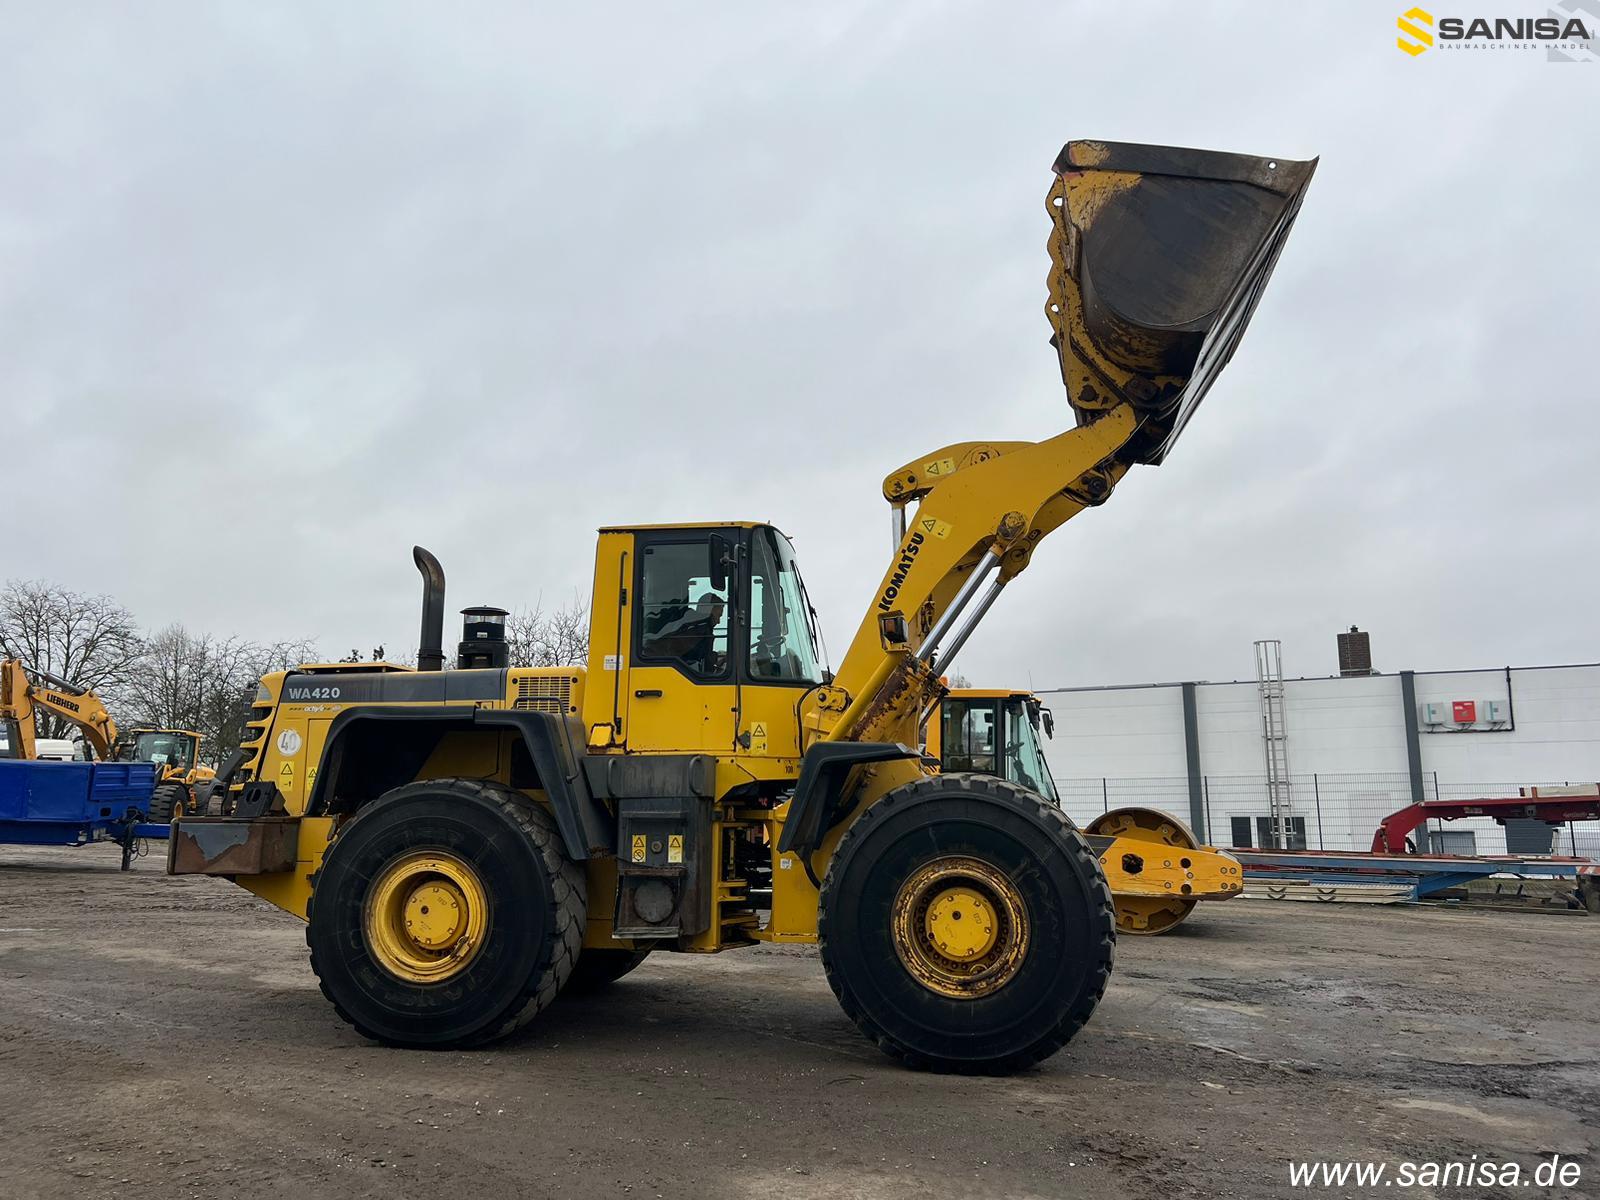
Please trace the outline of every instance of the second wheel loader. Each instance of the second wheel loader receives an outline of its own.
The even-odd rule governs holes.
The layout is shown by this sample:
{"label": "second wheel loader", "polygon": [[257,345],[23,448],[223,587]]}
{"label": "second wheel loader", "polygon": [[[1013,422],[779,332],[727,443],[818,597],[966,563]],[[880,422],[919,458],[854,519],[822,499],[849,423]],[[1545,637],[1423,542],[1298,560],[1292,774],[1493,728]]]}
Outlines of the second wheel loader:
{"label": "second wheel loader", "polygon": [[[585,668],[510,669],[499,609],[469,609],[454,671],[442,671],[443,574],[432,555],[416,550],[425,590],[417,671],[382,664],[310,666],[263,677],[243,745],[224,770],[232,816],[182,821],[169,848],[170,871],[223,875],[306,920],[311,965],[338,1014],[370,1038],[406,1046],[466,1046],[490,1041],[530,1021],[564,989],[618,978],[650,952],[712,953],[763,942],[815,943],[834,994],[866,1036],[909,1065],[967,1073],[1016,1071],[1057,1051],[1090,1017],[1109,979],[1115,939],[1112,893],[1193,890],[1177,862],[1153,861],[1146,841],[1115,836],[1098,853],[1045,796],[989,774],[934,771],[917,746],[923,721],[945,691],[939,679],[1002,588],[1026,568],[1046,534],[1107,498],[1132,466],[1159,464],[1238,343],[1295,217],[1314,163],[1080,140],[1061,151],[1049,197],[1051,270],[1047,308],[1076,426],[1040,442],[970,441],[917,456],[885,478],[898,547],[834,676],[819,664],[813,614],[790,543],[773,525],[743,521],[615,526],[599,531]],[[1107,598],[1088,585],[1074,599],[1071,628],[1090,628]]]}
{"label": "second wheel loader", "polygon": [[188,813],[204,813],[215,786],[216,770],[201,760],[203,739],[201,734],[188,730],[141,725],[122,731],[113,747],[112,758],[117,761],[154,763],[159,769],[158,789],[165,799],[153,806],[162,812],[152,814],[153,820],[165,820]]}
{"label": "second wheel loader", "polygon": [[[987,773],[1024,786],[1059,805],[1060,799],[1039,738],[1053,736],[1053,717],[1033,693],[1005,690],[958,688],[950,690],[932,713],[926,728],[925,751],[946,771]],[[1187,892],[1157,889],[1115,891],[1113,896],[1118,934],[1151,935],[1170,932],[1180,926],[1203,900],[1227,900],[1241,895],[1242,866],[1233,856],[1201,843],[1183,821],[1159,809],[1126,805],[1095,816],[1083,830],[1092,846],[1100,847],[1114,840],[1149,842],[1146,858],[1159,854],[1163,862],[1177,861],[1191,889]]]}

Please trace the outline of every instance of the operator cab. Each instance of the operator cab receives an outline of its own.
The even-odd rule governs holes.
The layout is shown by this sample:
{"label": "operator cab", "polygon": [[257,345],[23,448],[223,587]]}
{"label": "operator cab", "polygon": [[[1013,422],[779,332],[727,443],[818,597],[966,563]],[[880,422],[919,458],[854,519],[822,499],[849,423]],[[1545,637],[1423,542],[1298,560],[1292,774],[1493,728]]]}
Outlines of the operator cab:
{"label": "operator cab", "polygon": [[118,757],[120,761],[150,763],[182,771],[188,771],[196,765],[199,737],[193,733],[167,730],[148,730],[136,732]]}
{"label": "operator cab", "polygon": [[796,696],[826,681],[815,618],[789,539],[767,523],[719,523],[602,528],[597,553],[584,707],[589,749],[620,749],[630,753],[746,754],[764,759],[792,759],[800,754]]}
{"label": "operator cab", "polygon": [[674,526],[636,530],[638,617],[635,652],[638,664],[669,666],[697,681],[737,681],[744,684],[812,686],[823,681],[815,617],[788,538],[773,526]]}
{"label": "operator cab", "polygon": [[1033,694],[960,689],[950,692],[941,702],[939,737],[936,754],[946,771],[992,774],[1025,787],[1059,805],[1059,796],[1044,756],[1040,736],[1053,737],[1053,716]]}

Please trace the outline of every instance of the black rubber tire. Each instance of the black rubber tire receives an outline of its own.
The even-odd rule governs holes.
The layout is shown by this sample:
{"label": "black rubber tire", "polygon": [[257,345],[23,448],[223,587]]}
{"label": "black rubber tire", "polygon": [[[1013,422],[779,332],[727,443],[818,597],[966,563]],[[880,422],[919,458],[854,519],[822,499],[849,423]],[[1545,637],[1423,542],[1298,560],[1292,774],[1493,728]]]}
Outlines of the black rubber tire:
{"label": "black rubber tire", "polygon": [[[885,1052],[914,1068],[965,1074],[1006,1074],[1029,1067],[1060,1050],[1089,1019],[1109,982],[1116,936],[1111,894],[1092,850],[1060,810],[1036,793],[986,775],[958,773],[929,777],[891,791],[859,817],[840,842],[821,888],[818,941],[827,978],[846,1013]],[[902,883],[923,864],[948,854],[975,857],[1004,872],[1022,896],[1030,924],[1030,947],[1016,976],[994,993],[976,998],[948,998],[920,984],[901,962],[892,938],[892,905]]]}
{"label": "black rubber tire", "polygon": [[151,794],[148,816],[152,823],[170,823],[174,816],[182,816],[186,810],[185,806],[189,798],[188,787],[180,782],[169,782],[158,785]]}
{"label": "black rubber tire", "polygon": [[651,947],[636,950],[586,947],[582,952],[564,989],[564,994],[586,994],[601,990],[625,976],[642,963],[651,953]]}
{"label": "black rubber tire", "polygon": [[[552,818],[539,804],[502,785],[459,778],[411,783],[384,794],[341,827],[313,880],[306,935],[314,974],[341,1017],[367,1037],[387,1044],[421,1048],[456,1048],[486,1043],[507,1035],[546,1008],[569,978],[581,948],[586,915],[586,876],[567,856]],[[472,864],[489,896],[490,923],[484,942],[465,971],[446,982],[423,984],[400,979],[378,964],[366,948],[362,915],[368,887],[385,866],[399,855],[429,848],[444,849]]]}

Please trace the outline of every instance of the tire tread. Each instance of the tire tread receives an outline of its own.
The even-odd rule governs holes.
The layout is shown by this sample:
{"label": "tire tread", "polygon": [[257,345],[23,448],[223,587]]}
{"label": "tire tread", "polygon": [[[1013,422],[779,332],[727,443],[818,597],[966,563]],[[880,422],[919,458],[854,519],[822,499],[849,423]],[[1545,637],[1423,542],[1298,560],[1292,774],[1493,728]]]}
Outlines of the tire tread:
{"label": "tire tread", "polygon": [[1083,1027],[1099,1003],[1110,981],[1116,938],[1113,899],[1095,855],[1079,830],[1056,805],[1026,788],[994,777],[974,774],[962,776],[963,785],[1014,811],[1038,817],[1047,827],[1055,827],[1066,850],[1086,868],[1086,876],[1093,881],[1094,921],[1101,931],[1093,947],[1092,985],[1049,1033],[1025,1049],[1005,1057],[980,1063],[935,1058],[912,1050],[872,1021],[835,969],[828,952],[829,924],[827,899],[837,871],[853,844],[866,838],[875,827],[907,804],[914,804],[925,792],[935,792],[950,776],[929,776],[888,792],[864,812],[843,835],[831,859],[821,889],[818,924],[818,944],[827,980],[842,1008],[862,1032],[884,1052],[912,1069],[983,1075],[1007,1074],[1028,1068],[1058,1052]]}
{"label": "tire tread", "polygon": [[[441,791],[440,785],[474,794],[498,811],[537,851],[552,885],[551,918],[555,935],[552,956],[543,969],[532,971],[519,996],[508,1007],[502,1017],[469,1037],[440,1045],[439,1049],[480,1045],[500,1039],[528,1023],[553,1001],[570,977],[582,947],[587,907],[587,878],[585,870],[567,856],[553,819],[537,802],[504,785],[493,782],[454,778],[422,781],[396,788],[373,803],[403,797],[409,792]],[[368,1028],[338,1002],[323,977],[311,937],[311,917],[315,905],[318,870],[311,878],[311,893],[307,910],[306,939],[311,952],[311,966],[322,992],[340,1018],[367,1037],[384,1044],[405,1045]],[[324,855],[331,854],[341,835],[355,823],[346,821]]]}
{"label": "tire tread", "polygon": [[151,793],[148,818],[155,823],[168,823],[173,816],[181,816],[187,811],[188,787],[181,782],[174,780],[157,785]]}

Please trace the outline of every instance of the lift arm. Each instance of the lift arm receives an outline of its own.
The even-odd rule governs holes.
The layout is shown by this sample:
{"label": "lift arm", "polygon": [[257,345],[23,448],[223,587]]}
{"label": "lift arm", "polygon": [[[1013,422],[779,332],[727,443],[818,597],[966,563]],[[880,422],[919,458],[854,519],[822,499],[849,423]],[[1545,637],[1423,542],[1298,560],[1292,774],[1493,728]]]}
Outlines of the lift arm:
{"label": "lift arm", "polygon": [[59,716],[82,730],[86,742],[96,759],[109,760],[117,737],[116,725],[102,701],[94,692],[15,659],[0,660],[0,722],[7,730],[12,757],[27,760],[36,758],[37,723],[39,711]]}
{"label": "lift arm", "polygon": [[[886,477],[883,491],[894,512],[895,551],[832,685],[813,694],[804,715],[807,738],[915,743],[921,717],[943,691],[937,681],[1005,585],[1027,567],[1040,540],[1084,509],[1104,502],[1131,465],[1162,463],[1193,411],[1231,356],[1252,314],[1300,206],[1316,161],[1296,162],[1164,147],[1081,141],[1067,144],[1057,161],[1047,206],[1052,219],[1048,315],[1076,426],[1042,442],[971,442],[948,446],[914,460]],[[1104,600],[1088,580],[1067,603],[1086,613]]]}

